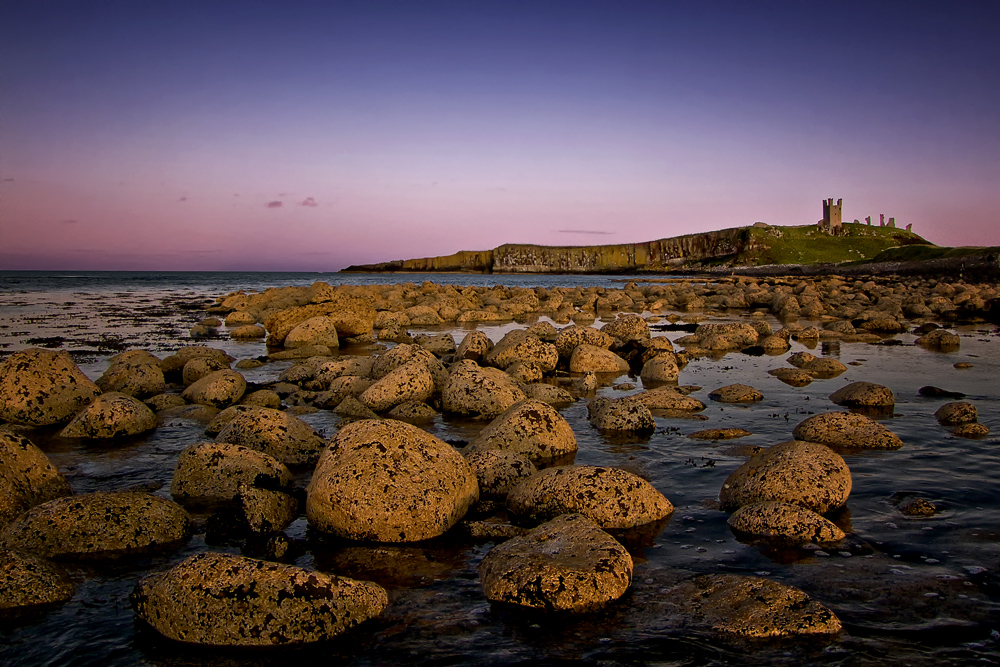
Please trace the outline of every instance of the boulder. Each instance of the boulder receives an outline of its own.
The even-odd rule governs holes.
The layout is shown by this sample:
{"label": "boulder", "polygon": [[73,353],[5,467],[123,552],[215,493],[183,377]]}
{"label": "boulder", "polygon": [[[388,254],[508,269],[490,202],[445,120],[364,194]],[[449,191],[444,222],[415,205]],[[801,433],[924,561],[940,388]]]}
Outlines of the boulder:
{"label": "boulder", "polygon": [[56,498],[71,494],[72,490],[62,474],[51,464],[46,455],[24,436],[7,430],[0,430],[0,530],[19,515],[34,506]]}
{"label": "boulder", "polygon": [[285,337],[283,343],[284,347],[290,349],[321,345],[331,349],[338,348],[340,344],[337,331],[337,321],[327,316],[320,315],[309,318],[294,326]]}
{"label": "boulder", "polygon": [[372,333],[375,314],[374,307],[363,297],[354,297],[345,295],[330,302],[305,305],[281,310],[272,314],[265,319],[264,324],[269,333],[268,345],[272,347],[281,346],[290,332],[300,324],[314,317],[325,316],[333,320],[336,331],[339,338],[348,338]]}
{"label": "boulder", "polygon": [[467,334],[457,348],[455,355],[455,360],[469,359],[478,362],[493,349],[493,343],[485,333],[478,331],[472,331]]}
{"label": "boulder", "polygon": [[879,423],[863,415],[847,412],[829,412],[812,416],[798,424],[793,431],[793,436],[798,440],[820,443],[835,449],[857,450],[876,449],[892,450],[902,448],[903,442],[897,435]]}
{"label": "boulder", "polygon": [[727,477],[720,492],[720,499],[724,508],[731,511],[748,504],[769,501],[785,502],[807,508],[819,514],[824,514],[845,504],[850,493],[852,482],[850,472],[843,458],[824,445],[800,441],[790,441],[768,447],[752,457]]}
{"label": "boulder", "polygon": [[605,349],[610,348],[616,340],[608,334],[592,327],[586,327],[575,325],[571,325],[560,330],[556,335],[555,343],[559,357],[568,361],[571,357],[575,348],[582,343]]}
{"label": "boulder", "polygon": [[278,409],[281,407],[281,398],[277,393],[272,390],[266,389],[260,389],[244,395],[240,401],[240,405]]}
{"label": "boulder", "polygon": [[184,346],[172,355],[166,357],[159,363],[166,378],[179,378],[185,365],[194,358],[205,357],[213,359],[223,368],[227,368],[235,359],[222,350],[199,345]]}
{"label": "boulder", "polygon": [[609,350],[585,343],[581,343],[575,347],[570,358],[569,371],[577,373],[595,372],[620,374],[628,372],[629,368],[628,362]]}
{"label": "boulder", "polygon": [[528,398],[542,401],[557,408],[567,407],[575,402],[576,399],[567,391],[559,387],[545,383],[531,383],[523,386],[522,390]]}
{"label": "boulder", "polygon": [[541,401],[529,399],[516,404],[492,421],[469,446],[468,452],[498,450],[519,453],[535,464],[553,461],[577,452],[577,441],[572,429],[566,420],[551,406]]}
{"label": "boulder", "polygon": [[954,351],[960,348],[961,341],[959,336],[944,329],[936,329],[928,333],[917,338],[913,343],[931,349],[947,351]]}
{"label": "boulder", "polygon": [[449,373],[440,360],[431,353],[418,345],[401,344],[377,357],[372,364],[370,375],[374,380],[380,380],[391,372],[412,362],[417,361],[424,364],[434,379],[434,391],[442,391]]}
{"label": "boulder", "polygon": [[366,378],[370,376],[374,364],[376,360],[374,357],[362,356],[343,356],[327,361],[318,366],[313,378],[321,384],[328,386],[337,378],[346,376]]}
{"label": "boulder", "polygon": [[699,400],[678,392],[676,388],[663,386],[644,391],[632,397],[651,410],[680,410],[696,412],[705,409],[706,405]]}
{"label": "boulder", "polygon": [[953,434],[960,437],[973,438],[979,438],[988,435],[990,432],[989,428],[984,424],[976,423],[966,423],[956,426],[952,431]]}
{"label": "boulder", "polygon": [[324,447],[324,440],[307,424],[299,418],[282,411],[266,408],[255,408],[251,407],[237,412],[216,438],[216,442],[241,445],[266,454],[286,465],[304,465],[315,461]]}
{"label": "boulder", "polygon": [[135,435],[156,428],[157,418],[154,412],[140,400],[129,395],[113,392],[99,396],[81,412],[61,431],[60,435],[67,438],[108,439]]}
{"label": "boulder", "polygon": [[586,612],[595,610],[622,596],[632,583],[633,559],[624,547],[585,516],[578,514],[565,514],[521,536],[515,537],[495,547],[484,557],[479,566],[480,577],[485,596],[492,602],[499,602],[548,611]]}
{"label": "boulder", "polygon": [[736,439],[752,435],[752,433],[744,429],[738,428],[715,428],[713,429],[706,429],[697,431],[689,434],[688,437],[692,439],[703,440],[723,440]]}
{"label": "boulder", "polygon": [[0,618],[7,618],[42,609],[68,601],[74,593],[74,584],[65,573],[53,564],[29,554],[0,549]]}
{"label": "boulder", "polygon": [[510,366],[519,361],[536,363],[543,372],[548,372],[554,370],[558,362],[558,356],[556,348],[553,344],[542,342],[538,337],[523,330],[515,330],[508,333],[484,356],[485,364],[506,370]]}
{"label": "boulder", "polygon": [[100,394],[100,389],[75,365],[67,351],[53,351],[35,348],[30,348],[12,354],[0,364],[0,419],[16,424],[35,427],[61,423],[69,420]]}
{"label": "boulder", "polygon": [[437,411],[427,404],[422,402],[414,402],[412,401],[403,403],[392,408],[387,414],[388,418],[404,421],[415,424],[424,424],[433,422],[438,415]]}
{"label": "boulder", "polygon": [[538,468],[528,459],[517,452],[494,449],[480,451],[462,452],[478,480],[481,500],[505,500],[508,494],[516,485],[536,472]]}
{"label": "boulder", "polygon": [[238,371],[227,369],[213,372],[190,385],[182,393],[182,397],[190,402],[216,408],[223,409],[238,402],[242,397],[246,389],[246,381]]}
{"label": "boulder", "polygon": [[684,616],[688,627],[710,629],[724,635],[751,639],[803,636],[828,636],[838,634],[843,626],[832,611],[812,599],[801,590],[762,578],[728,574],[709,574],[696,577],[666,591],[664,595],[670,599],[680,601],[679,610]]}
{"label": "boulder", "polygon": [[240,484],[237,495],[239,516],[240,521],[253,533],[273,533],[283,530],[298,516],[299,504],[296,498],[283,490],[266,487],[261,488],[259,480],[251,484],[247,483]]}
{"label": "boulder", "polygon": [[846,385],[829,396],[830,400],[836,404],[851,407],[889,407],[894,406],[894,394],[888,387],[874,383],[859,381]]}
{"label": "boulder", "polygon": [[462,360],[453,366],[442,394],[443,410],[447,412],[471,416],[476,415],[491,419],[497,417],[516,403],[526,398],[523,392],[505,372],[494,368],[482,368],[472,360]]}
{"label": "boulder", "polygon": [[189,538],[192,523],[186,511],[174,502],[149,494],[137,492],[99,492],[58,498],[36,506],[10,524],[0,538],[5,547],[48,558],[85,559],[101,559],[135,555],[178,546]]}
{"label": "boulder", "polygon": [[205,442],[192,445],[184,450],[178,457],[170,489],[171,495],[177,502],[187,505],[206,506],[233,503],[242,484],[261,484],[269,488],[288,487],[293,479],[287,467],[271,456],[242,445],[223,442]]}
{"label": "boulder", "polygon": [[635,340],[648,339],[651,335],[648,323],[640,316],[636,314],[620,314],[615,320],[601,327],[600,331],[614,339],[617,344],[621,345],[629,341]]}
{"label": "boulder", "polygon": [[142,399],[157,395],[165,391],[166,385],[159,359],[150,353],[136,350],[123,353],[112,358],[111,363],[108,368],[96,383],[103,393],[118,392]]}
{"label": "boulder", "polygon": [[978,419],[977,409],[972,403],[966,402],[951,402],[940,407],[934,414],[939,423],[943,425],[955,425],[971,423],[975,423]]}
{"label": "boulder", "polygon": [[224,323],[226,327],[237,327],[245,325],[254,325],[257,320],[255,316],[252,313],[243,311],[233,311],[226,316]]}
{"label": "boulder", "polygon": [[761,401],[764,397],[762,393],[756,389],[750,386],[741,384],[734,384],[719,388],[709,393],[709,398],[724,403],[749,403]]}
{"label": "boulder", "polygon": [[191,557],[166,572],[148,576],[139,582],[130,598],[137,616],[167,638],[187,643],[217,646],[266,646],[303,644],[328,640],[365,621],[380,615],[388,603],[386,591],[376,584],[320,573],[289,565],[218,553],[204,553]]}
{"label": "boulder", "polygon": [[838,376],[846,371],[847,367],[842,363],[834,359],[826,357],[820,357],[802,365],[801,369],[808,372],[817,378],[824,379],[829,379]]}
{"label": "boulder", "polygon": [[374,383],[359,396],[360,401],[375,412],[383,412],[405,402],[424,402],[434,394],[434,379],[423,360],[414,360],[393,370]]}
{"label": "boulder", "polygon": [[844,532],[833,523],[813,511],[799,506],[781,502],[769,501],[744,505],[734,512],[728,520],[728,524],[736,535],[745,539],[759,539],[786,544],[818,543],[823,544],[841,541],[845,536]]}
{"label": "boulder", "polygon": [[775,377],[789,386],[800,387],[808,385],[815,379],[813,374],[805,370],[797,368],[779,368],[768,370],[768,374]]}
{"label": "boulder", "polygon": [[676,382],[679,376],[679,367],[673,354],[663,353],[651,358],[643,364],[640,374],[640,376],[644,383],[650,382],[655,383]]}
{"label": "boulder", "polygon": [[347,396],[334,409],[335,414],[352,419],[378,419],[379,415],[366,406],[353,396]]}
{"label": "boulder", "polygon": [[347,397],[358,397],[373,384],[373,380],[357,376],[341,376],[332,380],[327,391],[318,393],[313,402],[317,407],[328,409],[334,408],[342,402]]}
{"label": "boulder", "polygon": [[188,361],[184,366],[181,372],[182,382],[186,387],[214,372],[226,369],[230,367],[228,362],[224,362],[214,357],[195,357]]}
{"label": "boulder", "polygon": [[637,399],[629,396],[617,399],[596,398],[588,405],[589,419],[592,425],[599,430],[604,431],[631,432],[652,432],[655,428],[655,421],[649,408]]}
{"label": "boulder", "polygon": [[449,333],[442,333],[437,335],[423,334],[418,334],[413,337],[413,342],[426,350],[439,357],[457,352],[454,337]]}
{"label": "boulder", "polygon": [[332,439],[320,458],[307,490],[307,517],[312,527],[349,539],[385,542],[409,542],[427,539],[440,535],[461,519],[478,497],[476,477],[466,460],[448,444],[412,425],[394,420],[366,420],[348,424]]}
{"label": "boulder", "polygon": [[725,350],[742,349],[757,344],[759,336],[758,330],[749,323],[709,323],[699,325],[694,334],[700,338],[699,347],[710,350]]}
{"label": "boulder", "polygon": [[522,384],[533,383],[542,380],[543,376],[543,370],[534,362],[517,361],[504,371],[516,382]]}
{"label": "boulder", "polygon": [[669,516],[674,511],[671,502],[647,481],[629,472],[617,468],[579,465],[544,469],[521,482],[511,490],[507,498],[507,510],[522,523],[535,524],[550,520],[562,514],[575,512],[585,515],[604,529],[629,529],[657,522]]}

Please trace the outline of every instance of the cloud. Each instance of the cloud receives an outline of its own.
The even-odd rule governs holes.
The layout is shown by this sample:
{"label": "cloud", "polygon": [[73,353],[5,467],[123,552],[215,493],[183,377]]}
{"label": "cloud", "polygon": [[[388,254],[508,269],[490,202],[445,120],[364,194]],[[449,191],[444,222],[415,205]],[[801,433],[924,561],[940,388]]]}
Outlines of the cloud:
{"label": "cloud", "polygon": [[300,206],[312,207],[316,207],[319,205],[313,197],[308,197],[300,203]]}
{"label": "cloud", "polygon": [[615,232],[603,231],[577,230],[557,230],[558,233],[575,234],[581,234],[604,235],[613,235]]}
{"label": "cloud", "polygon": [[183,202],[188,200],[189,199],[185,196],[183,196],[178,199],[179,202]]}
{"label": "cloud", "polygon": [[271,201],[266,204],[267,209],[268,208],[279,208],[283,206],[283,202],[282,201],[274,200],[276,201]]}
{"label": "cloud", "polygon": [[13,178],[7,178],[3,179],[3,182],[14,182],[15,179]]}
{"label": "cloud", "polygon": [[78,220],[74,219],[69,219],[67,220],[63,220],[58,223],[62,225],[67,225],[78,224]]}

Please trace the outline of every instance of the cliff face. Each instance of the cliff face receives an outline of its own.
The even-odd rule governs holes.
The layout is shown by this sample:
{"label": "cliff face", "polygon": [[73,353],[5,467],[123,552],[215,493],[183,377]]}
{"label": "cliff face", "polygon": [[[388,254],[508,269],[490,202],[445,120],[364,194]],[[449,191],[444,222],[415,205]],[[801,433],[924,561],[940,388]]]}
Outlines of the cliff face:
{"label": "cliff face", "polygon": [[700,268],[703,264],[720,265],[803,264],[867,259],[890,247],[909,244],[927,244],[925,240],[909,231],[861,225],[845,224],[837,236],[826,233],[814,225],[795,227],[770,226],[760,223],[752,227],[734,228],[662,239],[643,243],[591,246],[546,246],[523,244],[506,244],[487,251],[463,251],[447,256],[423,258],[349,267],[343,271],[374,272],[388,271],[427,272],[527,273],[610,273],[659,272],[684,268]]}
{"label": "cliff face", "polygon": [[641,243],[595,246],[544,246],[524,244],[505,244],[493,250],[481,251],[463,251],[447,256],[413,259],[348,267],[345,271],[394,271],[433,272],[448,271],[494,273],[624,273],[679,264],[683,262],[719,259],[739,254],[749,237],[744,227],[689,235]]}

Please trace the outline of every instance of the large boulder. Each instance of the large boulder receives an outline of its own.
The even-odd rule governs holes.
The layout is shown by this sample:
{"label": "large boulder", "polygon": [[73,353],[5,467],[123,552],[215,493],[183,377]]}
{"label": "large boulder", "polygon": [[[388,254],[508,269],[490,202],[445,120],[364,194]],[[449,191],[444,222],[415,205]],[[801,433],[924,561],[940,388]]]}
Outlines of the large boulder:
{"label": "large boulder", "polygon": [[32,348],[14,353],[0,364],[0,419],[16,424],[30,426],[44,426],[61,423],[69,420],[100,394],[100,389],[77,366],[66,351],[54,351]]}
{"label": "large boulder", "polygon": [[440,360],[432,353],[418,345],[412,344],[401,344],[384,353],[375,359],[371,367],[370,376],[375,380],[380,380],[393,371],[417,360],[424,365],[434,378],[434,391],[442,391],[448,377],[448,372]]}
{"label": "large boulder", "polygon": [[304,465],[315,461],[324,447],[324,440],[307,424],[297,417],[282,411],[266,408],[247,408],[237,412],[216,437],[216,441],[241,445],[266,454],[286,465]]}
{"label": "large boulder", "polygon": [[727,477],[720,492],[720,499],[725,509],[734,510],[744,505],[767,501],[780,501],[800,506],[821,514],[844,505],[850,493],[852,483],[850,471],[843,458],[822,444],[799,441],[790,441],[768,447],[752,457]]}
{"label": "large boulder", "polygon": [[218,553],[203,553],[189,558],[168,571],[148,576],[139,582],[130,598],[138,617],[169,639],[188,643],[218,646],[269,646],[307,643],[328,640],[365,621],[382,613],[388,601],[386,591],[376,584],[320,573],[289,565]]}
{"label": "large boulder", "polygon": [[493,348],[493,343],[486,334],[480,331],[472,331],[467,334],[459,345],[455,353],[455,360],[469,359],[478,362],[486,356]]}
{"label": "large boulder", "polygon": [[225,369],[210,373],[187,387],[182,393],[182,397],[190,402],[219,409],[223,409],[238,402],[242,398],[247,386],[244,378],[237,370]]}
{"label": "large boulder", "polygon": [[581,343],[574,348],[569,363],[569,371],[578,373],[593,372],[620,374],[628,372],[629,368],[628,362],[610,350],[585,343]]}
{"label": "large boulder", "polygon": [[34,506],[72,493],[71,489],[64,477],[50,462],[44,453],[22,435],[6,430],[0,430],[0,530],[20,514]]}
{"label": "large boulder", "polygon": [[359,400],[374,412],[383,412],[406,402],[424,402],[434,394],[434,378],[423,360],[414,360],[393,370],[382,377],[360,394]]}
{"label": "large boulder", "polygon": [[67,575],[53,564],[29,554],[0,549],[0,618],[15,616],[45,608],[68,601],[72,597],[74,590],[74,584]]}
{"label": "large boulder", "polygon": [[618,316],[615,320],[601,327],[600,331],[612,337],[617,344],[621,345],[634,340],[648,339],[652,336],[647,322],[640,316],[636,314],[623,314]]}
{"label": "large boulder", "polygon": [[894,406],[894,394],[888,387],[870,382],[859,381],[851,383],[834,392],[829,397],[832,402],[839,405],[851,407],[889,407]]}
{"label": "large boulder", "polygon": [[307,490],[307,516],[311,525],[320,530],[350,539],[384,542],[412,542],[439,536],[461,519],[478,497],[478,487],[475,475],[464,458],[451,446],[417,427],[394,420],[364,420],[348,424],[332,439],[320,458]]}
{"label": "large boulder", "polygon": [[547,521],[561,514],[576,512],[586,516],[605,529],[628,529],[653,523],[668,517],[674,508],[668,499],[648,482],[634,474],[617,468],[579,465],[544,469],[521,482],[507,496],[507,510],[522,523],[535,524]]}
{"label": "large boulder", "polygon": [[589,419],[592,425],[600,431],[619,432],[652,432],[655,428],[655,421],[649,408],[635,397],[630,396],[617,399],[611,399],[603,397],[594,399],[588,406]]}
{"label": "large boulder", "polygon": [[529,459],[515,452],[493,449],[481,451],[470,451],[466,450],[463,454],[477,478],[481,500],[505,500],[511,489],[523,480],[535,473],[537,469]]}
{"label": "large boulder", "polygon": [[560,358],[568,361],[571,357],[574,350],[579,344],[587,344],[606,349],[610,348],[616,341],[613,337],[595,328],[576,325],[572,325],[559,330],[556,336],[555,343]]}
{"label": "large boulder", "polygon": [[227,368],[235,359],[222,350],[199,345],[193,346],[185,346],[179,349],[173,354],[166,357],[160,362],[161,370],[167,378],[179,379],[186,364],[194,358],[210,358],[222,368]]}
{"label": "large boulder", "polygon": [[812,599],[801,590],[762,578],[728,574],[709,574],[700,576],[675,586],[663,594],[670,599],[679,601],[679,612],[683,614],[689,627],[709,629],[728,636],[757,639],[799,636],[826,636],[838,634],[843,626],[832,611]]}
{"label": "large boulder", "polygon": [[759,331],[749,323],[707,323],[699,325],[695,333],[699,340],[698,347],[709,350],[724,350],[741,349],[755,345],[759,338]]}
{"label": "large boulder", "polygon": [[948,403],[940,407],[934,414],[935,418],[943,425],[954,425],[974,423],[978,420],[978,414],[975,405],[969,402],[954,402]]}
{"label": "large boulder", "polygon": [[156,414],[140,400],[129,395],[114,392],[100,395],[69,423],[60,433],[63,438],[108,439],[135,435],[154,429],[157,424]]}
{"label": "large boulder", "polygon": [[464,415],[479,416],[491,419],[497,417],[516,403],[526,398],[524,393],[507,374],[498,369],[481,367],[472,360],[463,360],[454,365],[449,375],[442,394],[443,411]]}
{"label": "large boulder", "polygon": [[493,548],[483,559],[478,568],[484,592],[488,600],[549,611],[587,612],[597,609],[622,596],[631,584],[633,567],[632,559],[626,548],[582,514],[565,514],[521,536],[511,539]]}
{"label": "large boulder", "polygon": [[902,440],[885,426],[863,415],[847,412],[829,412],[812,416],[798,424],[793,431],[793,436],[798,440],[820,443],[835,449],[859,450],[868,449],[900,449],[903,445]]}
{"label": "large boulder", "polygon": [[131,350],[112,357],[108,368],[96,383],[102,392],[118,392],[143,399],[162,393],[166,390],[165,378],[160,366],[161,360],[148,352],[137,350]]}
{"label": "large boulder", "polygon": [[177,546],[187,540],[191,531],[191,521],[186,511],[170,500],[139,492],[99,492],[58,498],[36,506],[10,524],[0,537],[3,546],[48,558],[99,559],[134,555]]}
{"label": "large boulder", "polygon": [[558,354],[553,344],[543,342],[536,336],[524,330],[515,330],[506,334],[485,356],[484,360],[486,364],[505,370],[518,361],[531,362],[536,364],[544,373],[554,370],[558,362]]}
{"label": "large boulder", "polygon": [[289,331],[283,342],[285,348],[298,348],[317,345],[321,345],[331,348],[339,348],[339,342],[335,320],[329,317],[321,315],[304,320]]}
{"label": "large boulder", "polygon": [[241,445],[222,442],[205,442],[192,445],[184,450],[178,457],[170,489],[172,497],[181,504],[200,505],[211,505],[231,503],[237,498],[241,484],[259,484],[269,488],[290,486],[292,479],[291,474],[285,465],[267,454]]}
{"label": "large boulder", "polygon": [[499,450],[521,454],[535,464],[554,461],[577,451],[577,441],[572,429],[566,420],[551,406],[541,401],[528,399],[513,406],[489,424],[469,446],[468,452]]}
{"label": "large boulder", "polygon": [[290,332],[301,323],[318,316],[325,316],[333,320],[338,337],[348,338],[372,333],[375,309],[366,298],[343,295],[329,302],[305,305],[281,310],[272,314],[265,319],[264,324],[269,333],[268,345],[272,347],[280,347]]}
{"label": "large boulder", "polygon": [[728,523],[735,534],[745,539],[762,540],[786,544],[818,543],[823,544],[837,542],[845,537],[844,532],[835,524],[811,510],[799,506],[781,502],[767,501],[742,506],[730,516]]}
{"label": "large boulder", "polygon": [[657,383],[676,382],[679,376],[679,369],[675,355],[668,353],[663,353],[651,358],[643,364],[640,374],[640,376],[644,383]]}

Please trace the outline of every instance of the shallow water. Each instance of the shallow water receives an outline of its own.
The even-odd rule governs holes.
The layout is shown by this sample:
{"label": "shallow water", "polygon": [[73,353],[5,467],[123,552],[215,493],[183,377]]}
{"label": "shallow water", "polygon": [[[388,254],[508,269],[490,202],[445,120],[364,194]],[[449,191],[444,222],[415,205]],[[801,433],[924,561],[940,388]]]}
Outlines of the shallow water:
{"label": "shallow water", "polygon": [[[379,582],[391,592],[386,615],[331,643],[305,649],[257,652],[207,650],[170,643],[135,621],[127,597],[138,578],[209,548],[237,553],[237,546],[206,545],[200,533],[178,552],[122,563],[68,568],[79,586],[73,600],[56,610],[0,628],[0,663],[16,665],[266,665],[301,659],[320,664],[520,664],[572,662],[619,665],[782,664],[865,665],[886,662],[922,665],[995,664],[1000,646],[1000,448],[994,435],[978,440],[957,438],[934,420],[933,412],[948,400],[919,397],[918,388],[930,384],[965,393],[978,409],[980,421],[995,431],[1000,427],[1000,334],[993,325],[960,327],[961,350],[944,355],[912,346],[913,335],[898,335],[904,346],[841,344],[812,348],[850,365],[842,376],[795,389],[766,374],[768,369],[785,366],[788,353],[808,349],[797,342],[786,355],[754,357],[741,354],[692,361],[681,373],[680,383],[703,387],[693,394],[709,405],[698,420],[657,418],[657,431],[645,441],[610,439],[588,425],[584,400],[562,411],[579,439],[578,463],[620,466],[643,475],[675,504],[675,514],[650,546],[635,550],[634,585],[624,598],[600,613],[579,617],[546,616],[490,606],[480,591],[475,567],[491,545],[448,536],[425,544],[371,548],[317,541],[300,518],[286,532],[306,548],[295,564]],[[846,509],[836,521],[853,532],[837,550],[770,553],[735,540],[715,503],[724,478],[747,458],[748,448],[790,440],[793,427],[811,414],[836,409],[827,396],[856,379],[884,383],[896,393],[895,413],[882,421],[906,442],[902,450],[845,455],[855,483]],[[85,287],[75,284],[67,290],[44,288],[0,291],[0,338],[10,351],[25,345],[24,341],[73,324],[80,340],[118,331],[128,347],[145,347],[158,354],[190,341],[177,340],[204,314],[176,307],[233,290],[235,286],[200,293],[182,285]],[[833,641],[741,643],[687,628],[663,592],[679,580],[706,571],[754,574],[801,588],[837,613],[846,630]],[[76,492],[146,486],[167,497],[176,456],[186,446],[205,439],[202,424],[175,418],[145,437],[105,446],[60,439],[53,430],[37,430],[31,437],[66,475]],[[745,408],[708,401],[711,389],[737,382],[753,385],[763,392],[766,400]],[[941,508],[936,517],[919,519],[902,516],[890,501],[899,492],[917,493]],[[439,418],[428,430],[449,441],[470,439],[484,423]],[[66,343],[93,379],[102,373],[110,350]],[[734,441],[710,442],[688,439],[687,433],[713,427],[744,427],[753,435]],[[263,344],[210,340],[239,359],[263,355]],[[339,418],[324,410],[302,417],[319,430],[332,435]],[[252,382],[275,380],[286,361],[247,373]],[[172,314],[128,319],[135,305],[161,307]],[[537,277],[500,276],[503,284],[542,284]],[[495,341],[516,324],[481,328]],[[73,295],[74,306],[60,311],[66,291]],[[627,395],[604,385],[596,395]],[[641,389],[641,380],[622,376],[611,383],[631,381]],[[954,369],[958,360],[974,363],[972,369]],[[456,276],[456,284],[472,284],[468,276]],[[297,482],[304,486],[309,471],[302,471]]]}

